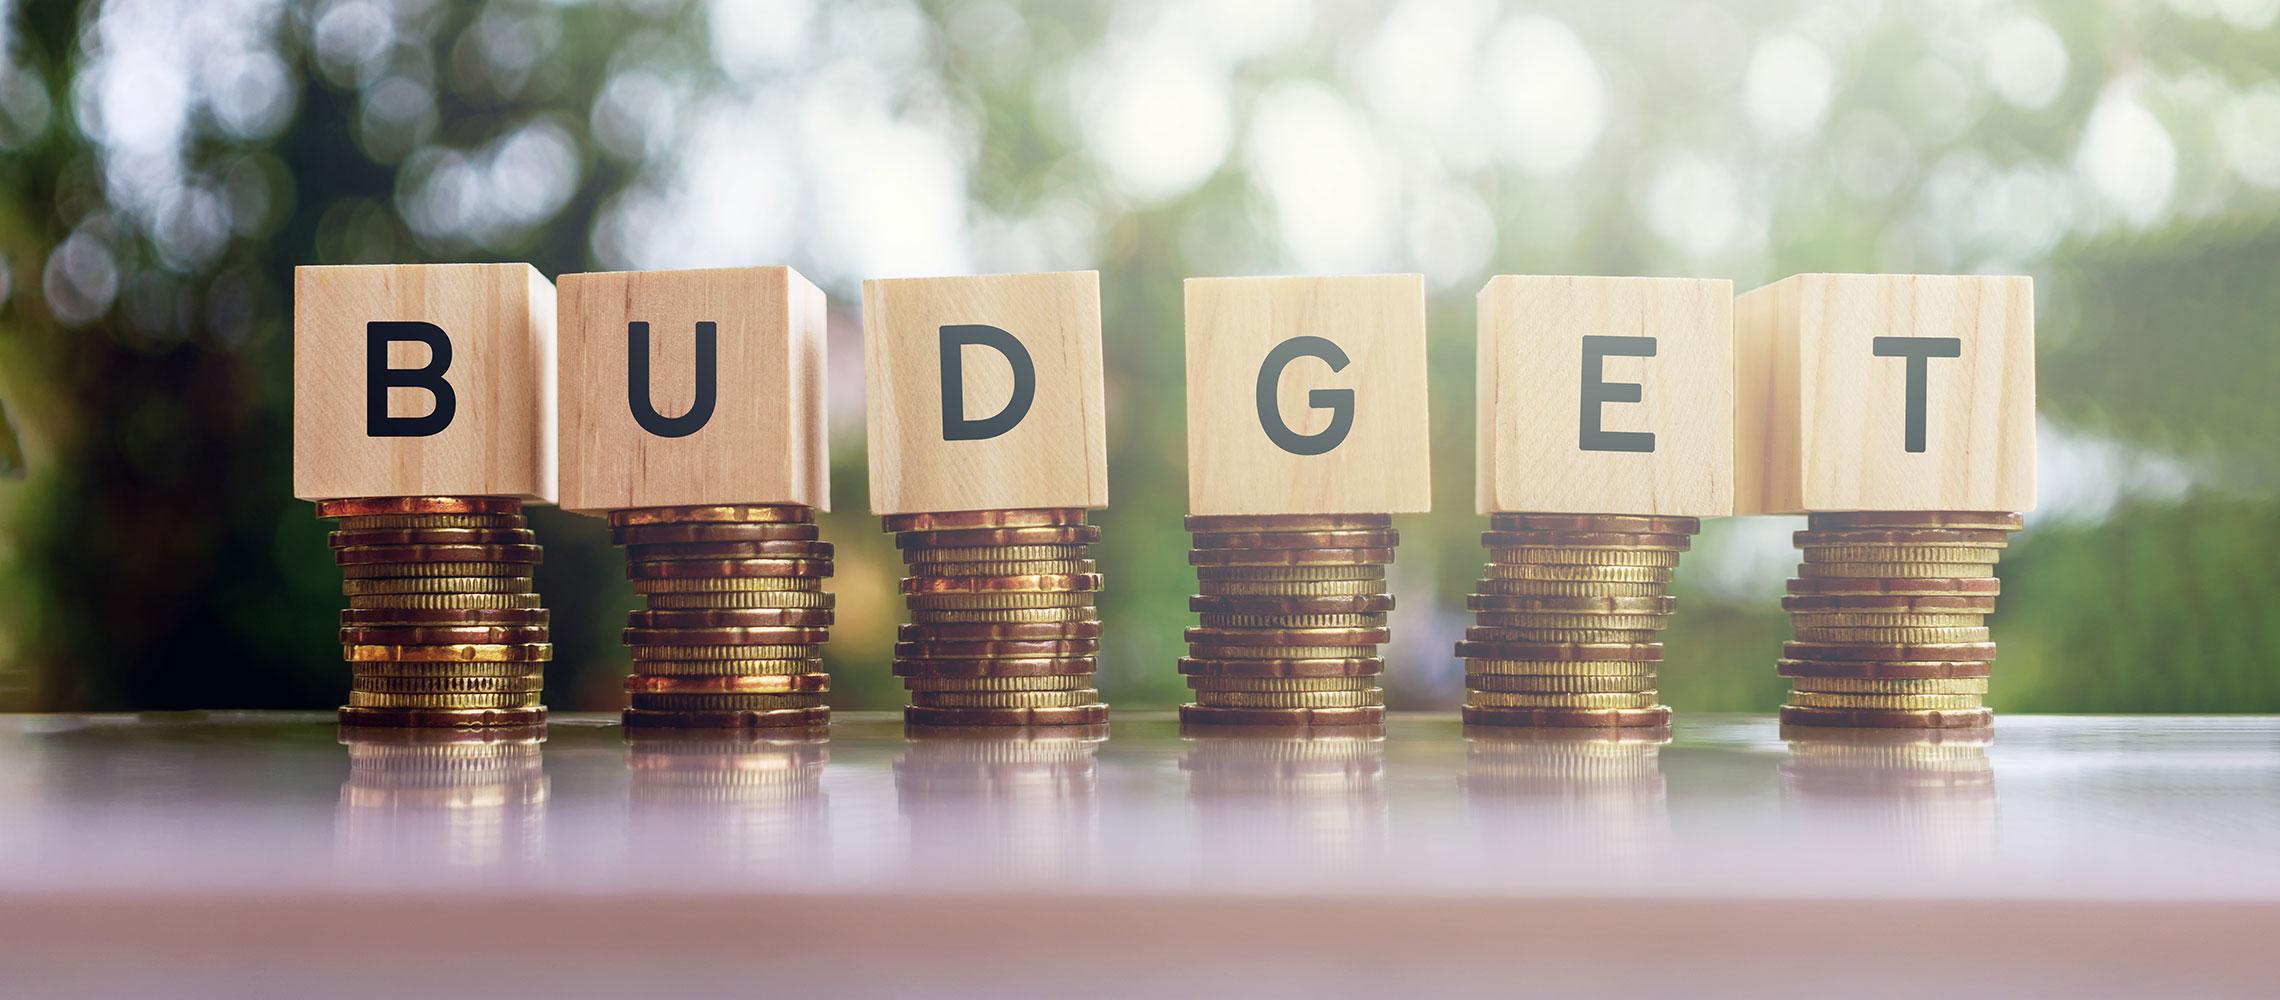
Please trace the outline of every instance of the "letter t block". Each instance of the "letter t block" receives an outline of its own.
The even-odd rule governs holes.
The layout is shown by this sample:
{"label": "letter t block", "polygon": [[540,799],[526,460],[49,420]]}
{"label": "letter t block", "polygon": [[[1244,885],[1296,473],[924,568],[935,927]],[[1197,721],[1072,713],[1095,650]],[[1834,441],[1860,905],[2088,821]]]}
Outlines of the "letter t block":
{"label": "letter t block", "polygon": [[1897,510],[2026,511],[2035,503],[2035,392],[2032,282],[2027,277],[1805,274],[1794,276],[1742,295],[1735,304],[1737,350],[1738,508],[1743,514]]}
{"label": "letter t block", "polygon": [[294,496],[308,500],[429,495],[509,497],[551,503],[556,496],[555,288],[528,264],[299,266],[294,278]]}
{"label": "letter t block", "polygon": [[869,280],[862,287],[871,512],[880,515],[978,510],[1105,507],[1108,502],[1104,392],[1098,273],[1086,272]]}

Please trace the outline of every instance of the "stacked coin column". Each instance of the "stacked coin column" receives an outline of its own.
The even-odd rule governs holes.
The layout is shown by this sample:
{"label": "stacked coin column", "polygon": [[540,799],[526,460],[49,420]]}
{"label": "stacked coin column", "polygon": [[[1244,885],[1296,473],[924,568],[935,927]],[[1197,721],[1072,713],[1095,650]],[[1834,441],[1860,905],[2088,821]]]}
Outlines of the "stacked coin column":
{"label": "stacked coin column", "polygon": [[339,522],[330,539],[350,607],[342,613],[341,641],[352,675],[349,702],[338,711],[343,725],[428,727],[532,725],[546,720],[540,701],[544,662],[552,658],[547,613],[533,587],[533,570],[542,555],[513,498],[424,496],[326,500],[317,502],[317,516]]}
{"label": "stacked coin column", "polygon": [[1982,704],[1996,650],[1985,622],[2000,586],[1993,569],[2011,533],[2023,524],[2018,513],[1915,511],[1815,513],[1794,540],[1804,553],[1797,579],[1790,580],[1783,607],[1791,614],[1796,640],[1785,644],[1779,670],[1794,688],[1780,715],[1783,724],[1883,728],[1947,729],[1989,726],[1993,713]]}
{"label": "stacked coin column", "polygon": [[1666,588],[1700,521],[1686,517],[1497,513],[1483,539],[1490,559],[1467,604],[1477,618],[1455,650],[1466,662],[1465,723],[1478,725],[1650,727],[1668,725],[1671,709],[1660,704],[1656,677],[1663,650],[1656,638],[1674,607]]}
{"label": "stacked coin column", "polygon": [[1182,722],[1245,725],[1345,725],[1382,723],[1384,716],[1380,646],[1391,638],[1386,620],[1394,602],[1385,585],[1385,566],[1392,562],[1398,537],[1387,514],[1225,515],[1187,517],[1186,525],[1194,540],[1189,559],[1198,571],[1198,592],[1189,602],[1200,623],[1185,632],[1190,654],[1179,665],[1197,699],[1181,708]]}
{"label": "stacked coin column", "polygon": [[1089,548],[1100,536],[1081,507],[886,515],[883,523],[895,536],[909,574],[900,583],[911,615],[894,648],[894,671],[912,693],[905,721],[912,726],[1035,725],[1092,725],[1106,722],[1107,709],[1094,685],[1102,627],[1095,601],[1103,583]]}
{"label": "stacked coin column", "polygon": [[822,700],[830,685],[819,654],[832,620],[832,595],[822,591],[822,581],[832,575],[833,546],[819,539],[811,507],[795,504],[630,508],[609,513],[613,541],[627,549],[627,576],[647,607],[629,613],[623,640],[632,652],[634,673],[625,681],[631,702],[623,717],[627,726],[732,727],[811,727],[828,723],[829,710]]}

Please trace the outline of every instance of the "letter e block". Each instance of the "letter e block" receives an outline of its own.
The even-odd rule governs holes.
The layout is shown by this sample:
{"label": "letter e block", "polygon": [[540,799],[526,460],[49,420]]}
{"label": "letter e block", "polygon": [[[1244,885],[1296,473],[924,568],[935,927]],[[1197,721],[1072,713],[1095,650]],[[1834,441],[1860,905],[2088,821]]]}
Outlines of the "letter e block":
{"label": "letter e block", "polygon": [[574,274],[561,277],[562,507],[586,513],[641,507],[716,504],[801,504],[828,510],[826,407],[826,300],[822,292],[789,267]]}
{"label": "letter e block", "polygon": [[1736,299],[1738,468],[1737,507],[1744,514],[1872,510],[2026,511],[2035,501],[2035,392],[2032,282],[2026,277],[1807,274],[1792,276]]}
{"label": "letter e block", "polygon": [[1492,278],[1478,295],[1477,506],[1482,513],[1504,511],[1720,517],[1733,513],[1733,343],[1731,282],[1705,279],[1504,275]]}
{"label": "letter e block", "polygon": [[1419,274],[1334,277],[1195,278],[1184,282],[1190,514],[1205,515],[1422,512],[1430,509],[1430,459],[1423,280]]}
{"label": "letter e block", "polygon": [[294,286],[294,495],[306,500],[419,495],[496,496],[551,503],[556,495],[555,288],[527,263],[296,267]]}
{"label": "letter e block", "polygon": [[1105,507],[1108,502],[1101,326],[1097,271],[1035,274],[870,280],[863,284],[863,302],[871,511],[881,515],[972,510]]}

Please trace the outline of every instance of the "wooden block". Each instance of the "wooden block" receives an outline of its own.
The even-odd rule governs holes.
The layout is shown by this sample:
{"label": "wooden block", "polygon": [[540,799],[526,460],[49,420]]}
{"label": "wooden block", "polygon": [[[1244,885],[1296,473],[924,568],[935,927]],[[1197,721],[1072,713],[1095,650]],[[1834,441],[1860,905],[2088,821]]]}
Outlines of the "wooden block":
{"label": "wooden block", "polygon": [[822,291],[788,267],[575,274],[561,277],[562,507],[590,513],[637,507],[715,504],[793,503],[829,509],[826,418],[826,301]]}
{"label": "wooden block", "polygon": [[2035,503],[2035,393],[2032,282],[2027,277],[1808,274],[1791,277],[1743,295],[1736,301],[1738,470],[1737,507],[1743,514],[1865,510],[2026,511]]}
{"label": "wooden block", "polygon": [[1733,342],[1731,281],[1702,279],[1504,275],[1492,278],[1478,295],[1477,506],[1481,512],[1520,511],[1719,517],[1734,511]]}
{"label": "wooden block", "polygon": [[527,263],[296,267],[294,313],[294,494],[303,499],[420,495],[504,496],[549,503],[556,497],[555,288]]}
{"label": "wooden block", "polygon": [[876,280],[864,282],[863,299],[871,510],[875,514],[1060,507],[1100,508],[1108,505],[1105,420],[1098,273],[1084,272]]}
{"label": "wooden block", "polygon": [[1421,512],[1431,508],[1423,279],[1419,274],[1338,277],[1195,278],[1185,281],[1186,367],[1190,514],[1380,513]]}

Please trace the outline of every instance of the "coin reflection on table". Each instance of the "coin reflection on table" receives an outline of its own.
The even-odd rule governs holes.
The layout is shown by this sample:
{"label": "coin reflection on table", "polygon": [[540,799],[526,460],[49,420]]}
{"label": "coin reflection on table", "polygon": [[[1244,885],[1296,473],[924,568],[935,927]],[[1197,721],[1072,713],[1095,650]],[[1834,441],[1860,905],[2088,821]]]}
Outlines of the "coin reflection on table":
{"label": "coin reflection on table", "polygon": [[637,856],[659,851],[666,858],[732,871],[816,874],[830,857],[828,803],[820,782],[829,757],[825,727],[722,729],[627,728],[624,732],[629,748],[631,845]]}
{"label": "coin reflection on table", "polygon": [[[1190,744],[1179,765],[1188,777],[1189,800],[1198,825],[1198,841],[1209,852],[1201,861],[1205,878],[1238,878],[1273,867],[1304,866],[1327,879],[1338,879],[1342,863],[1381,856],[1388,837],[1387,803],[1382,786],[1384,726],[1263,727],[1189,723],[1180,730]],[[1259,855],[1232,855],[1210,845],[1256,845]]]}
{"label": "coin reflection on table", "polygon": [[[1668,727],[1608,728],[1470,726],[1466,728],[1466,767],[1459,780],[1469,805],[1495,843],[1489,848],[1510,856],[1518,848],[1548,864],[1599,868],[1629,866],[1662,854],[1670,844],[1670,824],[1659,752],[1672,739]],[[1529,838],[1524,845],[1512,842],[1514,835]]]}
{"label": "coin reflection on table", "polygon": [[1088,871],[1098,852],[1098,746],[1108,737],[1106,724],[1065,726],[907,726],[908,749],[893,762],[897,796],[908,829],[912,866],[921,870],[955,870],[990,878],[1054,878]]}
{"label": "coin reflection on table", "polygon": [[342,786],[335,825],[337,854],[354,865],[390,866],[411,865],[462,868],[503,868],[539,860],[545,853],[545,814],[550,788],[543,766],[544,726],[489,729],[426,729],[342,726],[338,738],[349,754],[349,777]]}
{"label": "coin reflection on table", "polygon": [[1785,800],[1814,831],[1845,837],[1862,846],[1927,861],[1991,856],[1996,844],[1999,818],[1993,769],[1986,750],[1993,742],[1992,729],[1927,730],[1849,729],[1786,725],[1780,730],[1792,756],[1781,765]]}

